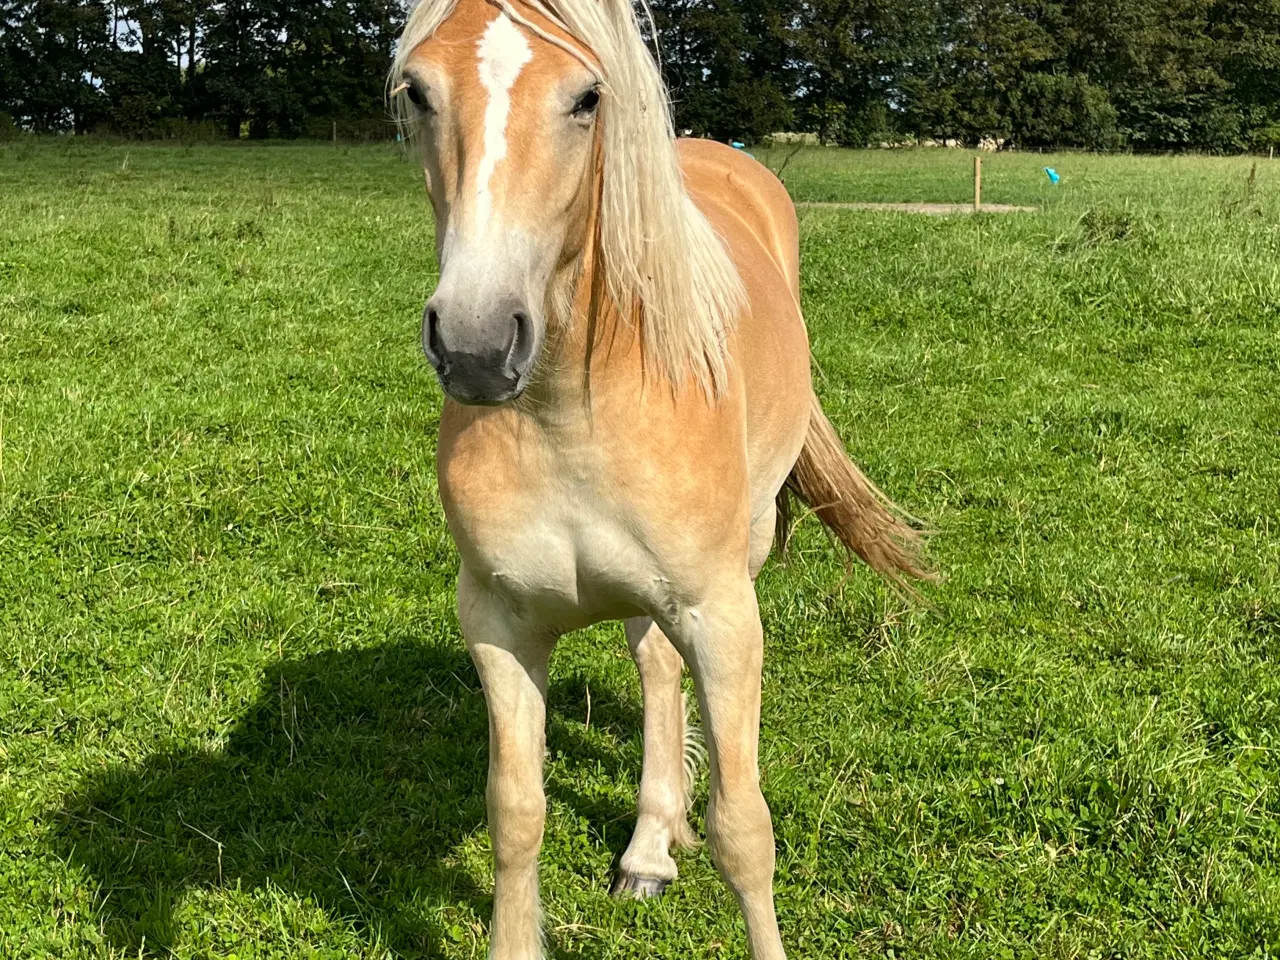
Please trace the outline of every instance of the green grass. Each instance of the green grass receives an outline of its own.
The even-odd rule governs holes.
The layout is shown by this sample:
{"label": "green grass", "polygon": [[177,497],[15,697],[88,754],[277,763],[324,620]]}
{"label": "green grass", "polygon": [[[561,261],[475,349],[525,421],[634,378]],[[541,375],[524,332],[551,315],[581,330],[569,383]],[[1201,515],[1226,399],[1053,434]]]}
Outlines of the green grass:
{"label": "green grass", "polygon": [[[455,556],[437,502],[432,461],[440,394],[418,352],[418,312],[434,281],[430,216],[414,166],[389,148],[95,146],[70,141],[0,146],[0,957],[483,957],[491,884],[483,814],[486,712],[451,610]],[[926,609],[908,611],[862,570],[847,578],[821,531],[806,523],[789,560],[768,566],[759,586],[768,643],[761,756],[778,839],[777,904],[793,957],[1277,957],[1280,942],[1280,166],[1242,160],[995,156],[987,161],[987,199],[1043,206],[1042,214],[947,219],[824,210],[803,212],[804,295],[826,407],[869,474],[937,531],[931,549],[947,577]],[[543,891],[553,955],[585,958],[746,956],[742,924],[705,851],[681,858],[681,879],[661,902],[619,905],[605,895],[611,862],[629,837],[641,752],[639,687],[619,627],[566,637],[553,661]],[[785,172],[799,200],[965,201],[970,158],[957,152],[804,152]],[[1064,174],[1055,190],[1039,170],[1047,164]]]}

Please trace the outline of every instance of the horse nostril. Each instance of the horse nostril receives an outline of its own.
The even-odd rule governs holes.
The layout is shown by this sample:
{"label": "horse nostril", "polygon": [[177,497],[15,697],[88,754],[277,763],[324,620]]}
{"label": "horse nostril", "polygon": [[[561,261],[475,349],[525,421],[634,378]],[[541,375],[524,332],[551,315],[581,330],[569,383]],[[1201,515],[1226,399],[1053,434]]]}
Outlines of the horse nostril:
{"label": "horse nostril", "polygon": [[426,319],[426,328],[424,340],[425,351],[430,362],[437,367],[443,364],[445,352],[441,344],[439,336],[439,316],[436,310],[432,308],[428,308]]}
{"label": "horse nostril", "polygon": [[514,329],[512,340],[507,359],[508,368],[518,375],[524,372],[532,357],[535,337],[532,324],[527,314],[523,312],[513,313]]}

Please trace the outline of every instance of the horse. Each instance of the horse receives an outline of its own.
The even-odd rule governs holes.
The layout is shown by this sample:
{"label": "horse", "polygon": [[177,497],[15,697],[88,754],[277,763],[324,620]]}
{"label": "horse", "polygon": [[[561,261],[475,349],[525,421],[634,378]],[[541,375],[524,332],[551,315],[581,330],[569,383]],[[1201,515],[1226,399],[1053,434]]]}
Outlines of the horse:
{"label": "horse", "polygon": [[[768,169],[728,145],[674,138],[668,96],[630,0],[421,0],[407,18],[389,77],[391,107],[420,156],[434,218],[439,279],[422,318],[422,347],[445,395],[437,446],[438,492],[458,551],[457,616],[486,699],[489,719],[487,814],[495,868],[489,957],[504,960],[542,956],[537,861],[544,828],[545,703],[549,658],[561,634],[620,618],[642,683],[644,747],[636,826],[611,884],[614,895],[639,898],[659,895],[678,874],[672,849],[691,846],[682,668],[692,675],[710,770],[706,823],[710,854],[741,909],[752,955],[759,960],[785,957],[773,903],[774,842],[757,766],[764,637],[753,583],[799,499],[850,551],[897,584],[929,575],[914,527],[854,465],[815,396],[800,298],[798,221],[786,189]],[[403,253],[422,255],[410,237]]]}

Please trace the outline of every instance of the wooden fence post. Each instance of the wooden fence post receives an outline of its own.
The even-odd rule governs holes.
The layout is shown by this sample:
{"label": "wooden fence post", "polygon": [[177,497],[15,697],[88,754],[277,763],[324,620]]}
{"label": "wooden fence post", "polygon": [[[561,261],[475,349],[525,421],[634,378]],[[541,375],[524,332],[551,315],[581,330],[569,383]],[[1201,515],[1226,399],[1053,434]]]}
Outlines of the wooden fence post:
{"label": "wooden fence post", "polygon": [[979,212],[982,207],[982,158],[978,156],[974,158],[974,211]]}

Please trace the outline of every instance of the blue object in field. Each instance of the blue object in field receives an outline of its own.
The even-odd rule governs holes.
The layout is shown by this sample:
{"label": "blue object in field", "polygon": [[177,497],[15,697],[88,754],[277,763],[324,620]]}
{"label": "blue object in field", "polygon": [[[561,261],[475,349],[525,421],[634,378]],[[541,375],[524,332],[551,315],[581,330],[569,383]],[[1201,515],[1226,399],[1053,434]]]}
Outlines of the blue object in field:
{"label": "blue object in field", "polygon": [[743,142],[731,141],[731,146],[736,149],[742,149],[746,146]]}
{"label": "blue object in field", "polygon": [[1054,168],[1044,168],[1046,174],[1050,180],[1055,186],[1059,184],[1061,177]]}

